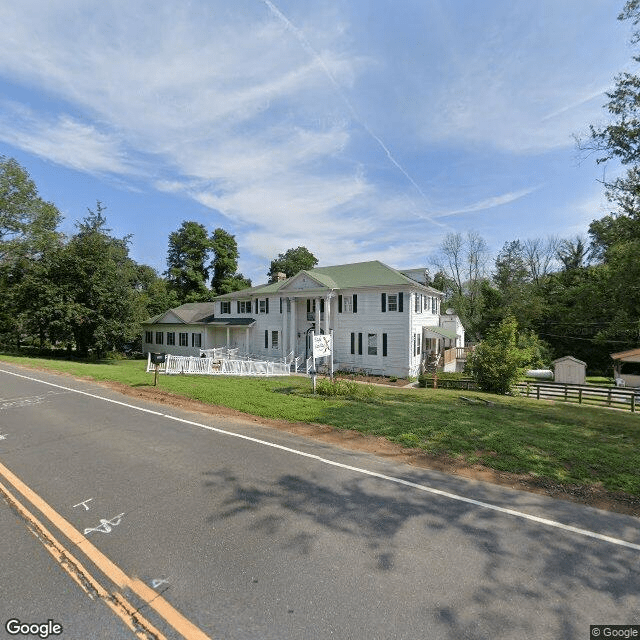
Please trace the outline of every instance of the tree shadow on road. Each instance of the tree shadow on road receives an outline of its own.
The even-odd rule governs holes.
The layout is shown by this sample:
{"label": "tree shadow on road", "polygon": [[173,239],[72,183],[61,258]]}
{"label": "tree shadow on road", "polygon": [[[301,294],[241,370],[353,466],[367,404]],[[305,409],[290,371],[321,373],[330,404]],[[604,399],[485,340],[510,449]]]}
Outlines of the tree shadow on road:
{"label": "tree shadow on road", "polygon": [[[634,569],[640,558],[640,552],[568,533],[469,504],[409,490],[366,477],[328,483],[293,474],[283,474],[271,483],[256,485],[237,478],[230,470],[206,472],[205,486],[216,491],[220,507],[206,518],[209,523],[246,517],[242,522],[266,544],[308,557],[331,536],[366,549],[372,569],[383,579],[385,575],[396,579],[409,569],[418,574],[417,592],[424,588],[419,614],[449,630],[442,637],[459,638],[513,637],[588,638],[589,624],[632,623],[630,611],[636,612],[640,603],[640,579]],[[441,576],[447,598],[431,598],[434,576]],[[537,611],[536,616],[522,615],[524,611]]]}

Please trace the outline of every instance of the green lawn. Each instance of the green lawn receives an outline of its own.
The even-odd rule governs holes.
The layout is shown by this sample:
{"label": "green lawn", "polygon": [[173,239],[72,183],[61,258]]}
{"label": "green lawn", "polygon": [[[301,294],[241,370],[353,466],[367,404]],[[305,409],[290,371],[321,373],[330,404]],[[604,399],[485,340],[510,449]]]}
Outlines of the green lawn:
{"label": "green lawn", "polygon": [[[375,388],[374,396],[365,399],[312,395],[310,381],[303,377],[270,378],[266,379],[192,376],[158,376],[158,388],[212,404],[221,405],[262,417],[325,424],[384,437],[408,447],[417,447],[431,454],[444,454],[503,471],[531,474],[557,482],[584,485],[601,484],[604,488],[640,496],[640,415],[580,405],[542,402],[515,397],[495,396],[478,392],[453,390]],[[26,366],[41,367],[102,381],[116,381],[137,387],[153,385],[153,374],[146,374],[144,361],[111,361],[100,363],[87,363],[15,357],[0,355],[0,359]],[[489,399],[493,404],[469,404],[460,397]]]}

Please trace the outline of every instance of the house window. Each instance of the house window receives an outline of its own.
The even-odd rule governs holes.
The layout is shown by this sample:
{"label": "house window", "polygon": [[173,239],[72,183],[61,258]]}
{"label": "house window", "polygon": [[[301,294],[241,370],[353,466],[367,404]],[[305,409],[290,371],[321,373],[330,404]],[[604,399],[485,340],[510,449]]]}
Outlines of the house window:
{"label": "house window", "polygon": [[151,331],[145,331],[145,343],[150,344],[153,342],[153,332]]}
{"label": "house window", "polygon": [[171,346],[175,346],[175,332],[167,332],[167,345]]}
{"label": "house window", "polygon": [[155,338],[156,336],[156,344],[161,345],[163,344],[163,341],[164,333],[160,331],[156,331]]}
{"label": "house window", "polygon": [[188,347],[188,333],[181,333],[183,332],[179,333],[179,346],[184,347]]}
{"label": "house window", "polygon": [[415,313],[421,313],[421,297],[419,294],[415,294],[415,308],[414,306]]}
{"label": "house window", "polygon": [[278,349],[279,347],[279,332],[277,331],[272,331],[271,334],[271,345],[272,349]]}
{"label": "house window", "polygon": [[195,347],[200,348],[201,346],[201,333],[192,333],[192,347]]}
{"label": "house window", "polygon": [[259,300],[259,313],[264,313],[268,314],[269,312],[269,300],[268,298],[263,300]]}
{"label": "house window", "polygon": [[418,333],[413,335],[413,346],[414,356],[416,356],[420,355],[421,350],[420,339],[420,334]]}
{"label": "house window", "polygon": [[238,301],[237,306],[237,312],[240,313],[251,313],[251,302],[249,301]]}
{"label": "house window", "polygon": [[350,296],[343,296],[343,300],[342,302],[343,308],[343,312],[348,313],[352,313],[353,311],[353,297],[349,295]]}
{"label": "house window", "polygon": [[388,305],[388,311],[397,311],[398,309],[398,298],[397,294],[389,294],[387,299]]}
{"label": "house window", "polygon": [[368,355],[377,355],[377,334],[373,333],[368,333],[368,341],[367,345],[368,351],[367,350]]}
{"label": "house window", "polygon": [[221,304],[221,314],[230,314],[231,312],[231,302],[229,301],[222,301]]}
{"label": "house window", "polygon": [[438,298],[436,297],[432,297],[431,300],[431,310],[432,314],[436,314],[438,313],[437,308]]}

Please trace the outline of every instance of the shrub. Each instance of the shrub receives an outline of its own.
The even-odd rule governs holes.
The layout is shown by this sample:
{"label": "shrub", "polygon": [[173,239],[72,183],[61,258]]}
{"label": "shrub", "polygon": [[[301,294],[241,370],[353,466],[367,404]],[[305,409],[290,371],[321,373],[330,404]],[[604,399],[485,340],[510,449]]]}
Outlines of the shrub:
{"label": "shrub", "polygon": [[514,317],[508,317],[501,322],[499,326],[490,330],[487,336],[476,348],[469,358],[468,363],[472,376],[482,390],[499,394],[507,394],[524,373],[523,364],[528,358],[529,354],[517,347],[517,323]]}
{"label": "shrub", "polygon": [[318,379],[316,385],[316,390],[318,394],[328,396],[339,396],[355,398],[370,398],[375,396],[375,390],[372,385],[362,384],[352,381],[340,379],[338,380]]}

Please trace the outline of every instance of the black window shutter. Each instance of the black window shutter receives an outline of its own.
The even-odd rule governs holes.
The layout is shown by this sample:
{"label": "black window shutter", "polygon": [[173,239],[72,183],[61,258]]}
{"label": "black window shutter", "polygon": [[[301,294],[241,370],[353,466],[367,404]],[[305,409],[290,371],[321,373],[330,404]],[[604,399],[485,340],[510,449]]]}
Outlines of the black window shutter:
{"label": "black window shutter", "polygon": [[280,313],[282,314],[283,310],[283,300],[281,297],[279,300]]}
{"label": "black window shutter", "polygon": [[256,299],[255,302],[255,314],[258,314],[258,299]]}
{"label": "black window shutter", "polygon": [[387,356],[387,333],[383,333],[382,336],[382,354],[383,356]]}
{"label": "black window shutter", "polygon": [[386,293],[382,293],[381,296],[381,310],[382,312],[386,312]]}
{"label": "black window shutter", "polygon": [[342,313],[342,294],[338,295],[338,312],[341,313]]}
{"label": "black window shutter", "polygon": [[352,332],[350,335],[351,335],[351,351],[350,349],[351,354],[355,354],[355,333]]}
{"label": "black window shutter", "polygon": [[309,299],[307,299],[307,313],[310,313],[311,311],[311,300]]}
{"label": "black window shutter", "polygon": [[403,292],[400,292],[398,295],[398,310],[399,312],[403,312]]}
{"label": "black window shutter", "polygon": [[357,313],[357,294],[353,294],[353,303],[352,305],[353,309],[353,313]]}
{"label": "black window shutter", "polygon": [[363,335],[362,333],[358,333],[358,354],[361,355],[363,355],[362,354],[363,338],[362,340]]}
{"label": "black window shutter", "polygon": [[240,303],[238,300],[236,304],[237,308],[237,312],[239,315],[240,311]]}
{"label": "black window shutter", "polygon": [[265,349],[268,348],[268,330],[265,330],[264,334],[265,338]]}
{"label": "black window shutter", "polygon": [[269,298],[266,298],[266,306],[265,304],[266,310],[267,315],[269,312]]}
{"label": "black window shutter", "polygon": [[323,297],[320,301],[320,312],[323,313],[324,313],[324,299]]}

